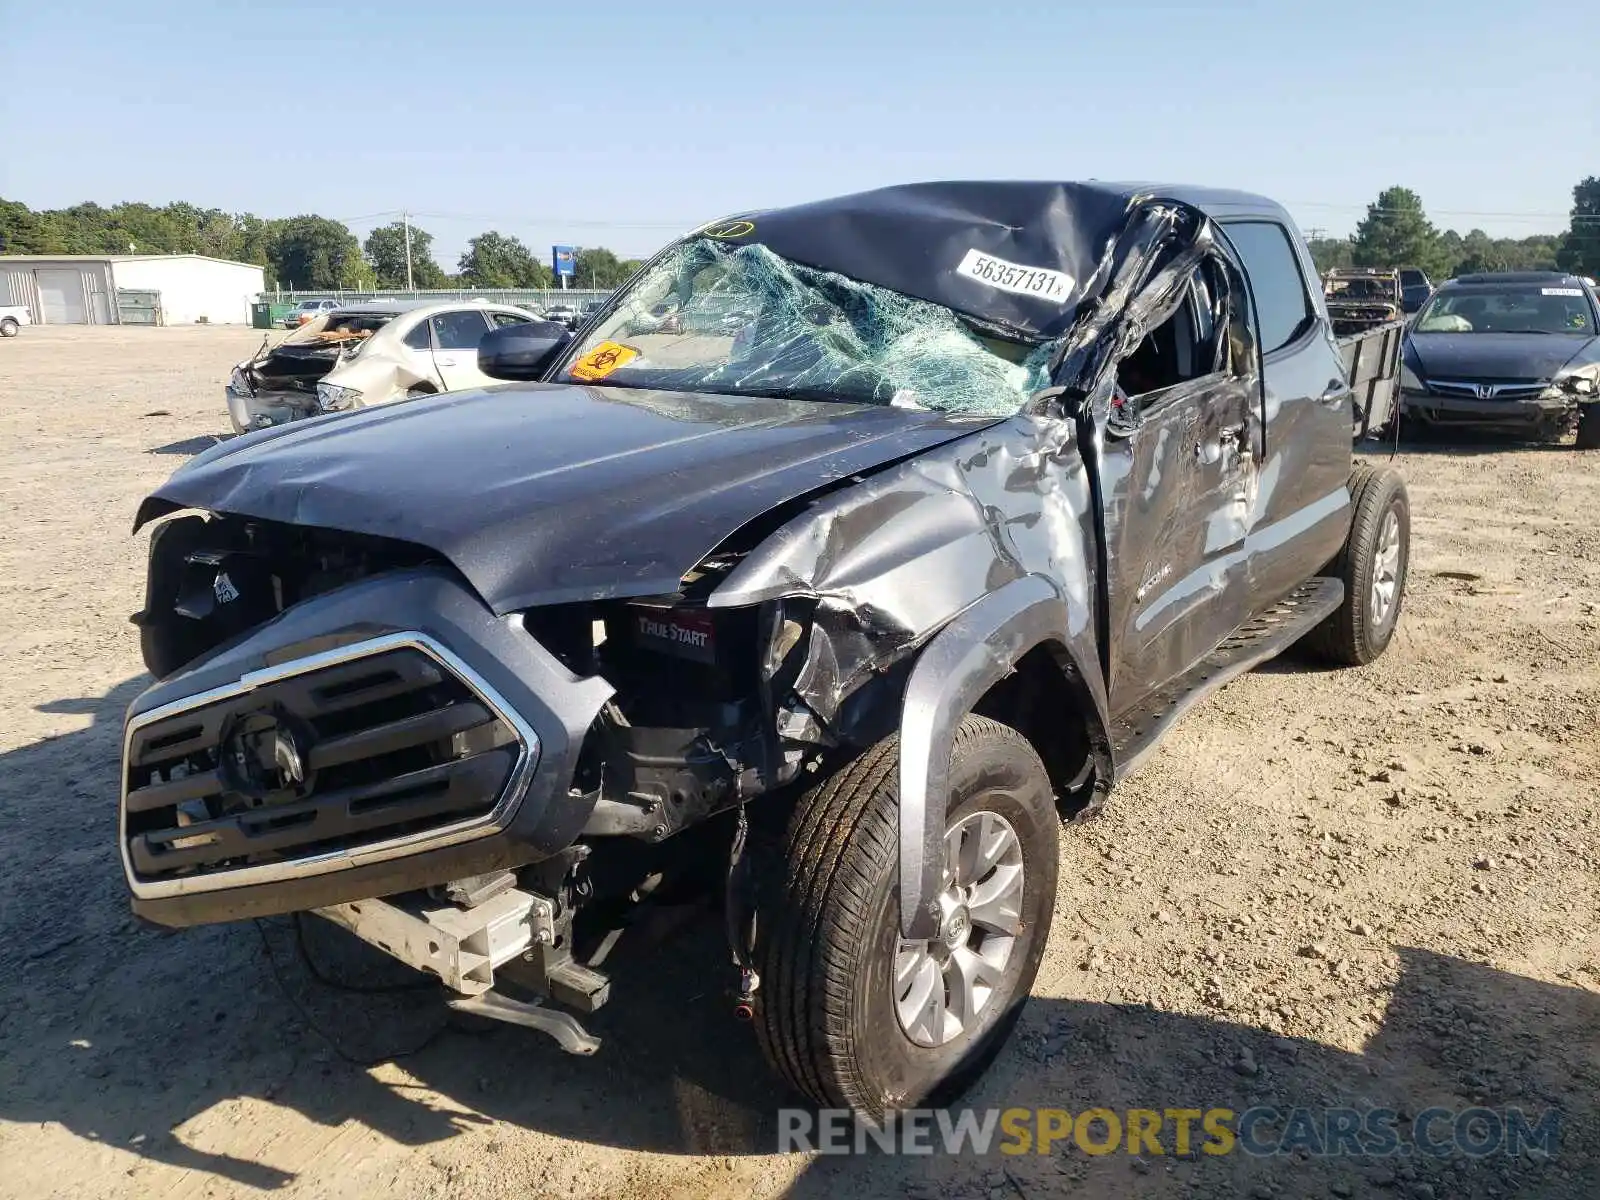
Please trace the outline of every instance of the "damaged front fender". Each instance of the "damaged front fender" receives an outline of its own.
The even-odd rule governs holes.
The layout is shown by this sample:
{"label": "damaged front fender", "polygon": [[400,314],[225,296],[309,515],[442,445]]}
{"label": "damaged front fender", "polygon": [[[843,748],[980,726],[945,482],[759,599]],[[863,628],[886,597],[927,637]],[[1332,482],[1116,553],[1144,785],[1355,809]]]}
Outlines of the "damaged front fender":
{"label": "damaged front fender", "polygon": [[924,936],[941,868],[951,740],[965,715],[1033,649],[1047,647],[1078,712],[1062,714],[1062,721],[1082,720],[1095,779],[1109,779],[1105,686],[1095,647],[1094,506],[1088,470],[1076,447],[1076,423],[1063,417],[1019,416],[896,466],[823,499],[770,535],[743,559],[708,599],[712,607],[736,607],[783,599],[809,599],[815,603],[805,656],[791,690],[821,727],[799,722],[803,740],[864,746],[898,730],[901,738],[901,913],[907,936]]}
{"label": "damaged front fender", "polygon": [[968,711],[1034,647],[1050,643],[1065,647],[1073,639],[1068,604],[1050,580],[1029,574],[983,597],[948,624],[919,657],[906,688],[900,734],[899,777],[899,870],[901,931],[906,938],[931,938],[939,932],[941,916],[937,899],[941,889],[950,768],[955,733]]}

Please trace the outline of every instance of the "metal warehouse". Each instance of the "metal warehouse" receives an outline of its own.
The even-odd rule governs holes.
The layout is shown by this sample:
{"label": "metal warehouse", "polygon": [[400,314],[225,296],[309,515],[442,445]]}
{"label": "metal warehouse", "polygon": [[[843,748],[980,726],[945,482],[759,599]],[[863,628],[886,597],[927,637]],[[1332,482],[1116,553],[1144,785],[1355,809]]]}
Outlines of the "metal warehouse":
{"label": "metal warehouse", "polygon": [[165,255],[0,255],[0,304],[26,305],[37,324],[140,324],[249,323],[251,300],[265,288],[263,267],[193,254]]}

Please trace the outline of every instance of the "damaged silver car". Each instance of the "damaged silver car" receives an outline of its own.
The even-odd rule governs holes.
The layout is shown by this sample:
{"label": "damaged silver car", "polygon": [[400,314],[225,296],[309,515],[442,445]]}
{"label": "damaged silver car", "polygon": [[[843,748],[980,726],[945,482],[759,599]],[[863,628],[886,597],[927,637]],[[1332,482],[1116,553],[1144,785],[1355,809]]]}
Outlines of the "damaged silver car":
{"label": "damaged silver car", "polygon": [[472,300],[441,303],[347,305],[319,315],[273,346],[265,339],[255,356],[234,366],[224,393],[233,430],[242,433],[328,412],[342,411],[493,383],[477,366],[477,347],[490,330],[540,321],[527,310]]}
{"label": "damaged silver car", "polygon": [[1258,196],[1177,187],[975,182],[898,187],[717,221],[663,250],[574,335],[544,324],[495,330],[477,351],[485,375],[523,383],[268,431],[200,454],[143,503],[137,524],[154,524],[140,637],[155,684],[128,709],[119,842],[136,912],[173,927],[294,912],[332,921],[439,981],[455,1007],[546,1031],[571,1053],[595,1053],[614,962],[630,952],[635,919],[652,906],[711,894],[725,913],[729,1017],[748,1020],[777,1074],[817,1102],[871,1115],[950,1100],[998,1054],[1029,996],[1055,911],[1060,822],[1090,818],[1192,706],[1241,673],[1297,644],[1331,663],[1368,664],[1391,643],[1405,598],[1411,505],[1399,474],[1353,456],[1354,441],[1388,422],[1398,375],[1399,324],[1336,340],[1306,246],[1282,207]]}

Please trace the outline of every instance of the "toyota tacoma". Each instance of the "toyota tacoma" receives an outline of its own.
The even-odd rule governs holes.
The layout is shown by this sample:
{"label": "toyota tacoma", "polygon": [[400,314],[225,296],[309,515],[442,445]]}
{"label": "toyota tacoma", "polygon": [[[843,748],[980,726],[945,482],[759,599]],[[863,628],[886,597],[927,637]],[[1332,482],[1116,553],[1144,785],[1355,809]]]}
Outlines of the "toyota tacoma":
{"label": "toyota tacoma", "polygon": [[494,330],[478,349],[484,373],[515,385],[427,397],[251,433],[200,454],[142,503],[136,526],[153,525],[140,639],[155,682],[127,712],[120,812],[121,855],[137,913],[170,926],[313,912],[441,981],[453,1006],[545,1031],[576,1054],[598,1048],[588,1017],[611,997],[608,965],[627,952],[630,920],[664,897],[710,893],[726,913],[731,1013],[748,1019],[776,1072],[811,1099],[871,1116],[952,1098],[994,1058],[1017,1019],[1039,966],[1055,907],[1060,825],[1092,817],[1188,709],[1232,678],[1299,642],[1333,663],[1368,664],[1394,636],[1406,579],[1411,511],[1401,477],[1352,448],[1388,420],[1398,373],[1398,326],[1336,340],[1305,243],[1280,205],[1243,193],[1132,185],[980,182],[909,185],[715,221],[649,260],[575,335],[540,324]]}

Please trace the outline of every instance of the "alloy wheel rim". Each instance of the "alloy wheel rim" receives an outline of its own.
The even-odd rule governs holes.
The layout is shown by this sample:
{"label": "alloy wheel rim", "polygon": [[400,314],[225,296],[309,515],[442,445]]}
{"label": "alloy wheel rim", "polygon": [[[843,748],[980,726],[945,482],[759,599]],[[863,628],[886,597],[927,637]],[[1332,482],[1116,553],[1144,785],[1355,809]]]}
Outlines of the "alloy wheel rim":
{"label": "alloy wheel rim", "polygon": [[1399,513],[1392,507],[1385,515],[1374,556],[1370,604],[1374,624],[1381,626],[1386,622],[1394,608],[1398,596],[1401,550]]}
{"label": "alloy wheel rim", "polygon": [[995,812],[979,811],[962,818],[945,834],[945,883],[938,899],[941,917],[939,932],[929,939],[899,939],[894,960],[893,986],[896,1012],[903,1032],[916,1045],[931,1048],[942,1046],[975,1028],[992,1006],[1021,935],[1024,870],[1021,841],[1011,824]]}

